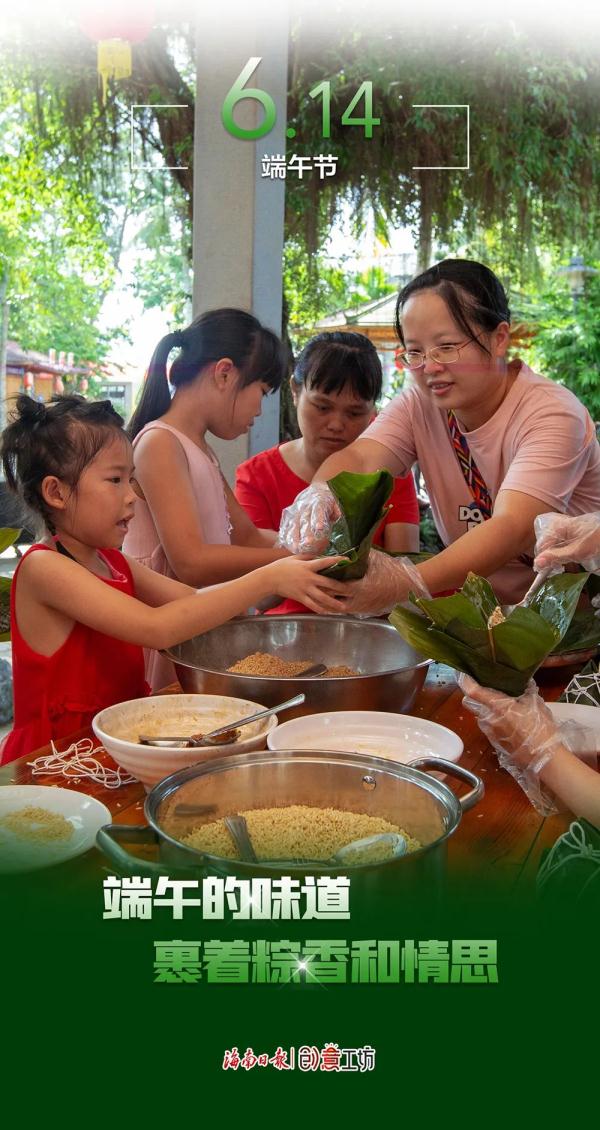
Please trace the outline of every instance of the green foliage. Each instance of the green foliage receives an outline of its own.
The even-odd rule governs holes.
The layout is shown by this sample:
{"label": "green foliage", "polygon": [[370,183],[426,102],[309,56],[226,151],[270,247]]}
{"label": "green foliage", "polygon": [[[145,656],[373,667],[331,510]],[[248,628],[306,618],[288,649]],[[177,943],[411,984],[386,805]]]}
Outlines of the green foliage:
{"label": "green foliage", "polygon": [[[293,80],[288,100],[288,114],[306,153],[328,150],[338,155],[337,177],[298,185],[288,181],[287,218],[289,231],[316,250],[345,201],[351,200],[359,227],[371,207],[385,228],[404,223],[413,228],[422,261],[430,261],[432,242],[480,244],[483,232],[493,232],[493,257],[487,256],[501,272],[509,272],[514,281],[527,282],[536,272],[539,246],[558,252],[575,244],[587,255],[597,246],[598,202],[596,188],[600,141],[595,120],[600,63],[592,47],[552,46],[538,36],[524,34],[508,23],[494,29],[484,18],[464,24],[456,14],[442,32],[414,21],[414,14],[399,6],[389,14],[385,33],[341,19],[333,37],[316,42],[300,18],[293,43]],[[363,79],[373,79],[374,111],[382,122],[368,141],[360,128],[341,127],[339,118]],[[413,165],[465,165],[464,124],[444,111],[416,109],[414,103],[470,104],[472,121],[470,171],[414,170]],[[322,80],[331,80],[332,140],[322,141],[320,112],[306,92]]]}
{"label": "green foliage", "polygon": [[151,188],[137,186],[132,191],[132,210],[143,218],[133,241],[136,258],[134,294],[142,300],[145,308],[157,307],[170,313],[174,325],[180,326],[190,320],[192,295],[191,254],[191,222],[176,193],[172,193],[170,201],[163,193],[164,185],[157,183],[156,177],[150,177]]}
{"label": "green foliage", "polygon": [[387,281],[383,269],[377,267],[361,272],[347,271],[343,266],[330,266],[325,256],[309,257],[301,240],[287,240],[284,249],[284,287],[288,308],[288,331],[295,350],[299,350],[314,333],[314,327],[320,320],[342,310],[354,310],[370,301],[395,291],[395,285]]}
{"label": "green foliage", "polygon": [[[589,261],[598,256],[598,161],[597,100],[600,83],[600,62],[592,46],[552,45],[537,34],[521,32],[501,15],[465,21],[458,12],[441,29],[420,21],[402,4],[390,11],[384,30],[373,27],[367,3],[361,18],[333,1],[318,13],[332,33],[315,36],[310,12],[292,3],[287,121],[296,129],[295,153],[307,155],[330,151],[338,157],[336,176],[286,179],[285,285],[292,340],[298,348],[322,316],[385,293],[375,280],[347,279],[345,267],[332,266],[323,252],[333,222],[351,205],[357,236],[372,213],[379,239],[396,226],[411,226],[422,264],[430,260],[433,244],[487,260],[514,285],[541,284],[543,251],[558,257],[575,246]],[[136,222],[138,255],[135,290],[146,304],[167,307],[177,323],[188,309],[192,203],[193,31],[187,22],[158,27],[135,48],[133,78],[110,84],[106,107],[99,100],[94,47],[70,21],[58,21],[39,50],[22,37],[2,45],[3,145],[11,168],[0,171],[0,192],[15,186],[24,193],[23,206],[9,200],[12,222],[0,217],[0,239],[11,270],[11,331],[23,338],[29,324],[37,345],[45,341],[83,357],[101,356],[105,344],[93,331],[101,298],[118,264],[127,222]],[[342,117],[365,80],[373,82],[373,114],[381,121],[368,139],[362,126],[341,124]],[[413,166],[464,164],[464,114],[417,108],[416,103],[470,104],[472,115],[470,170],[417,170]],[[132,103],[149,105],[134,116],[134,149],[142,164],[176,165],[169,175],[141,171],[132,178],[129,163],[129,108]],[[310,99],[308,92],[322,81],[331,81],[331,139],[322,138],[321,99]],[[177,104],[182,110],[165,115],[156,104]]]}
{"label": "green foliage", "polygon": [[586,281],[585,292],[575,303],[567,287],[557,285],[544,293],[530,308],[530,315],[538,324],[530,352],[532,365],[539,371],[565,385],[581,399],[595,421],[600,421],[600,275]]}
{"label": "green foliage", "polygon": [[2,128],[2,148],[0,152],[0,276],[5,282],[9,312],[8,333],[24,347],[43,351],[53,348],[74,353],[76,361],[100,361],[106,354],[111,335],[102,334],[97,327],[100,306],[114,278],[112,261],[102,229],[102,217],[93,194],[84,192],[71,176],[67,163],[59,162],[50,135],[40,136],[33,127],[35,101],[32,91],[18,91],[6,76],[0,77],[0,124]]}

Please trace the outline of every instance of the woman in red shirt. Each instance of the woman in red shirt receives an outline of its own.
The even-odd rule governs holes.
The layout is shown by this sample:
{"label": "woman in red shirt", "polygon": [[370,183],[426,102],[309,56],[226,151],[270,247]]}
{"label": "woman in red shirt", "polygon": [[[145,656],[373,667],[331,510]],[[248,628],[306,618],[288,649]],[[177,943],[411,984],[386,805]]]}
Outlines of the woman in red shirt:
{"label": "woman in red shirt", "polygon": [[[290,382],[301,437],[260,453],[240,465],[236,475],[235,495],[257,528],[278,530],[282,512],[310,482],[324,459],[353,442],[366,428],[373,417],[376,403],[382,393],[382,372],[380,360],[371,341],[361,333],[335,332],[318,334],[308,342],[299,357]],[[377,532],[374,542],[389,551],[417,552],[419,548],[419,509],[413,480],[411,474],[396,479],[390,502],[391,508]],[[308,610],[296,602],[286,601],[272,610],[280,614]]]}

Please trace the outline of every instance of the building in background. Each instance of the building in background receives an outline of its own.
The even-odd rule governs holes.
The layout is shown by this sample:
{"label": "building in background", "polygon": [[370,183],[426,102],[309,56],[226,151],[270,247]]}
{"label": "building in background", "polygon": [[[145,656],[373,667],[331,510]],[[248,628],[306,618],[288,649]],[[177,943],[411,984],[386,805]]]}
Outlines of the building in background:
{"label": "building in background", "polygon": [[127,419],[131,414],[134,398],[134,390],[139,381],[139,374],[131,366],[119,367],[111,363],[100,366],[75,365],[73,355],[51,350],[46,354],[32,350],[24,350],[17,342],[9,340],[7,344],[6,369],[6,395],[8,400],[22,392],[41,401],[48,401],[52,395],[73,392],[96,399],[101,398],[110,399],[116,409]]}

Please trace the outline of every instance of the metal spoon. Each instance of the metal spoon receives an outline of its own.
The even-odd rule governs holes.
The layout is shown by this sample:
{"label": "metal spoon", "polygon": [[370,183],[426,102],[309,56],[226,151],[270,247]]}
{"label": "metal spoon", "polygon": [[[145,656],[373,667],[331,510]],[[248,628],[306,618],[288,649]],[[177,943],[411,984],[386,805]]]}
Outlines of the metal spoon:
{"label": "metal spoon", "polygon": [[353,841],[339,849],[333,856],[326,859],[264,860],[259,861],[265,866],[271,864],[282,866],[289,864],[308,866],[352,865],[355,856],[360,854],[370,847],[380,843],[386,843],[390,849],[390,858],[399,858],[407,853],[407,844],[404,836],[398,833],[382,833]]}
{"label": "metal spoon", "polygon": [[507,605],[502,607],[502,611],[505,617],[509,616],[516,608],[523,607],[528,607],[536,594],[548,577],[552,569],[548,568],[540,570],[536,575],[530,587],[520,602],[513,605]]}
{"label": "metal spoon", "polygon": [[216,729],[206,734],[188,735],[174,735],[155,737],[140,735],[139,740],[140,744],[162,747],[182,746],[187,747],[198,747],[232,743],[237,740],[239,729],[243,726],[301,704],[305,701],[306,695],[302,693],[273,707],[265,709]]}
{"label": "metal spoon", "polygon": [[256,854],[251,841],[245,817],[239,815],[225,816],[224,821],[233,839],[242,861],[247,862],[258,862]]}
{"label": "metal spoon", "polygon": [[327,666],[321,662],[310,666],[300,672],[296,677],[299,678],[316,677],[322,675],[327,670]]}

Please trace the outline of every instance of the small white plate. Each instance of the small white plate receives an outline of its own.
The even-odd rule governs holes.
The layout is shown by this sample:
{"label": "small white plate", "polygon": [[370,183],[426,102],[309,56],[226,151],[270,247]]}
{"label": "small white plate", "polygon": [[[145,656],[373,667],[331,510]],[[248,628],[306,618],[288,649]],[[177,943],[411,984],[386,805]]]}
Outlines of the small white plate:
{"label": "small white plate", "polygon": [[[58,864],[84,853],[94,846],[97,832],[103,825],[113,822],[108,808],[95,798],[76,791],[58,787],[35,785],[0,787],[0,873],[5,874],[37,870]],[[73,833],[67,840],[40,842],[22,839],[1,824],[2,818],[27,807],[41,808],[62,815],[73,827]]]}
{"label": "small white plate", "polygon": [[432,755],[454,762],[458,761],[463,751],[463,742],[454,731],[423,718],[407,715],[374,711],[341,711],[304,716],[282,723],[268,735],[267,743],[270,750],[297,749],[336,750],[369,754],[386,758],[405,764],[421,756]]}
{"label": "small white plate", "polygon": [[[583,728],[580,737],[574,727],[570,735],[569,748],[582,760],[594,767],[597,765],[597,750],[600,751],[600,708],[583,704],[556,702],[547,703],[557,723],[575,723]],[[586,735],[586,731],[593,733],[592,742],[597,748],[590,748],[590,740]]]}

